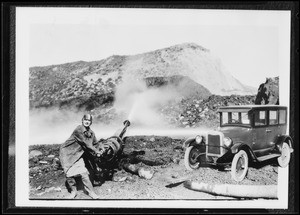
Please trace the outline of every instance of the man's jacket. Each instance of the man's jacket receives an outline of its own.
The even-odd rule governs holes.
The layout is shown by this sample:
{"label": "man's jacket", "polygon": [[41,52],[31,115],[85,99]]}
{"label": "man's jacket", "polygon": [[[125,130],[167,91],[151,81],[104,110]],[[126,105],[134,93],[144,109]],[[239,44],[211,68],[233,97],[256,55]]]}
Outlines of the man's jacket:
{"label": "man's jacket", "polygon": [[97,143],[97,141],[94,132],[90,129],[85,128],[83,125],[79,125],[73,132],[71,136],[60,146],[60,161],[65,173],[66,173],[71,166],[78,160],[79,160],[85,151],[92,153],[95,153],[100,152],[92,145]]}

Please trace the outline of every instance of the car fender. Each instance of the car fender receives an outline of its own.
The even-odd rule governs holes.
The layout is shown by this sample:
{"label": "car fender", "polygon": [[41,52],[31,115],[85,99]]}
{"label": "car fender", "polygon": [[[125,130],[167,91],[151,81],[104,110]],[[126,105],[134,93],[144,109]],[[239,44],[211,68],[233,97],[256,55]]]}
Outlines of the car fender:
{"label": "car fender", "polygon": [[293,152],[293,142],[292,138],[288,135],[280,135],[276,140],[276,145],[281,152],[282,143],[284,142],[288,143],[290,147],[292,150]]}
{"label": "car fender", "polygon": [[241,150],[245,150],[248,154],[249,156],[249,153],[252,159],[256,159],[256,157],[254,153],[250,147],[246,144],[242,142],[237,142],[239,143],[235,143],[230,149],[231,153],[234,154],[238,153]]}
{"label": "car fender", "polygon": [[183,143],[183,147],[186,148],[190,146],[190,145],[194,145],[198,143],[195,142],[195,137],[191,137],[189,138]]}
{"label": "car fender", "polygon": [[241,142],[238,143],[234,143],[234,144],[230,149],[231,153],[234,154],[238,153],[239,149],[245,144]]}

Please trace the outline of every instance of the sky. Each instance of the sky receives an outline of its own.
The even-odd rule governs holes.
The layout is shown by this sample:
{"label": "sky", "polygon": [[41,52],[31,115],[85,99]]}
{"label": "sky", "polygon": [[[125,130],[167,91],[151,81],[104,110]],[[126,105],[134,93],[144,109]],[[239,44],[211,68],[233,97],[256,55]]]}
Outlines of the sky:
{"label": "sky", "polygon": [[97,61],[113,55],[133,55],[152,51],[183,43],[195,43],[210,50],[212,54],[219,58],[224,66],[233,76],[246,85],[257,87],[268,77],[274,77],[279,75],[280,56],[279,52],[284,42],[278,28],[288,28],[283,21],[289,17],[287,11],[246,11],[212,10],[148,9],[68,8],[44,8],[37,10],[31,9],[30,13],[29,38],[29,66],[43,66],[66,63],[82,60],[87,61]]}

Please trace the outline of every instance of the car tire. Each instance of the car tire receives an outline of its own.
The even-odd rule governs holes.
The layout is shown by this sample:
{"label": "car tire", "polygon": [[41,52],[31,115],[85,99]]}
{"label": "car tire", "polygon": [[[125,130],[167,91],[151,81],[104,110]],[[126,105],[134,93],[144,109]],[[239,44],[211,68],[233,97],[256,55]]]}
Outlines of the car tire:
{"label": "car tire", "polygon": [[248,156],[246,151],[242,150],[240,150],[234,157],[231,166],[231,175],[234,180],[238,182],[243,180],[247,174],[249,161]]}
{"label": "car tire", "polygon": [[287,167],[290,161],[291,151],[290,153],[290,148],[288,144],[289,143],[283,142],[281,149],[281,156],[277,158],[278,163],[280,167],[284,168]]}
{"label": "car tire", "polygon": [[200,163],[197,159],[197,162],[195,156],[197,156],[197,151],[199,150],[198,147],[193,146],[189,146],[186,150],[185,152],[184,159],[184,164],[187,170],[193,171],[194,170],[199,168],[200,167]]}

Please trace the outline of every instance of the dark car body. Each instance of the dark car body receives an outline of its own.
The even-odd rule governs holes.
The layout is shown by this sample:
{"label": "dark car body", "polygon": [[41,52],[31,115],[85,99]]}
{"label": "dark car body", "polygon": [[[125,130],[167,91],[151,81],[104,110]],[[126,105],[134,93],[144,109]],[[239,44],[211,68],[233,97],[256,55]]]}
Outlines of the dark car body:
{"label": "dark car body", "polygon": [[[221,107],[218,111],[220,114],[220,131],[227,137],[231,138],[233,144],[230,148],[231,153],[236,153],[240,147],[247,147],[253,158],[260,161],[281,155],[279,144],[286,140],[288,141],[291,148],[292,148],[292,139],[286,134],[287,128],[287,107],[275,105],[250,105],[248,106],[241,106]],[[234,121],[235,122],[230,121],[230,114],[233,115],[233,113],[238,113],[238,122]],[[249,119],[243,121],[242,114],[247,115]],[[226,119],[225,115],[229,116],[227,122]]]}
{"label": "dark car body", "polygon": [[[184,143],[184,147],[190,147],[189,155],[187,159],[187,163],[208,163],[220,165],[227,165],[231,163],[235,155],[242,150],[247,153],[247,159],[254,161],[262,161],[276,157],[282,156],[282,150],[281,150],[283,143],[289,146],[289,152],[293,152],[292,141],[291,137],[286,134],[288,122],[287,113],[287,107],[276,105],[245,105],[243,106],[231,106],[221,107],[217,110],[220,116],[220,125],[217,131],[199,132],[199,134],[195,137],[188,138]],[[197,150],[192,153],[193,145]]]}

